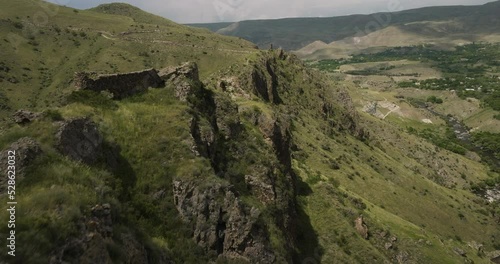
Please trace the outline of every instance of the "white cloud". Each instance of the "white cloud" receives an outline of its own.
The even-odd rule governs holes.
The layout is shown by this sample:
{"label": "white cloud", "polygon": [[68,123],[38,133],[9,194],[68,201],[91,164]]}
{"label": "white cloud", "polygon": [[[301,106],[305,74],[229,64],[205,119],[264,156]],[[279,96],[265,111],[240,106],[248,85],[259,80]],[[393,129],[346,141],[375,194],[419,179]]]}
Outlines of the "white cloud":
{"label": "white cloud", "polygon": [[[314,17],[323,16],[321,17],[355,14],[367,14],[375,12],[390,11],[396,11],[399,9],[405,9],[416,8],[425,6],[448,5],[472,5],[483,4],[493,0],[424,0],[420,1],[408,0],[311,0],[307,1],[301,0],[181,0],[150,0],[146,1],[136,0],[117,0],[119,1],[129,3],[147,11],[170,19],[179,23],[209,22],[230,21],[237,21],[251,19],[259,19],[312,16]],[[50,0],[48,1],[77,8],[88,8],[96,6],[103,3],[109,3],[115,1],[103,0]]]}

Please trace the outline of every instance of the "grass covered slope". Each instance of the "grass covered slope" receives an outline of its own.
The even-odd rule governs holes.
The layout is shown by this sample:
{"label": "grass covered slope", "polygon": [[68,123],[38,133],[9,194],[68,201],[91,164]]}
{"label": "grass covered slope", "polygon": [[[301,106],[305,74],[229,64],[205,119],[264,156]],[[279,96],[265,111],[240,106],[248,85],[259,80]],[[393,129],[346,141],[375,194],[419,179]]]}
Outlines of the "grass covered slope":
{"label": "grass covered slope", "polygon": [[[178,25],[147,24],[123,15],[146,16],[131,6],[111,5],[98,8],[115,14],[60,8],[49,26],[36,26],[45,33],[35,36],[37,52],[28,42],[2,49],[3,76],[27,76],[23,82],[6,84],[1,90],[10,108],[3,109],[5,117],[21,107],[45,112],[30,124],[20,125],[6,119],[2,123],[0,149],[5,150],[22,137],[30,137],[39,143],[42,153],[27,167],[18,181],[17,256],[11,263],[79,262],[84,263],[334,263],[459,263],[465,261],[489,263],[485,253],[499,248],[498,208],[471,192],[472,185],[499,177],[482,164],[436,146],[391,124],[358,112],[343,85],[308,67],[295,56],[279,50],[258,51],[248,42]],[[70,83],[74,71],[89,70],[119,72],[173,65],[188,60],[198,62],[201,81],[193,73],[168,79],[166,86],[120,100],[112,100],[106,94],[75,90]],[[103,149],[109,156],[90,164],[76,161],[58,151],[56,134],[62,122],[83,117],[93,121],[102,137]],[[37,1],[20,1],[19,6],[3,1],[1,6],[18,13],[2,20],[2,31],[22,34],[17,22],[39,9]],[[1,225],[0,235],[5,238],[8,228]],[[482,244],[483,252],[468,244]],[[46,70],[33,70],[43,62]],[[6,219],[7,211],[1,210],[0,219]],[[363,218],[361,225],[354,224],[361,214]],[[8,259],[3,250],[1,259]]]}
{"label": "grass covered slope", "polygon": [[[1,10],[0,30],[3,36],[1,43],[0,79],[2,83],[0,94],[1,109],[0,116],[4,118],[18,108],[42,109],[48,106],[59,105],[70,91],[70,85],[74,72],[86,70],[109,73],[130,71],[153,67],[158,69],[186,61],[196,61],[202,68],[201,76],[204,76],[240,59],[247,53],[253,52],[253,44],[245,41],[213,34],[205,30],[180,26],[168,20],[148,14],[131,7],[133,18],[121,15],[113,15],[87,10],[76,10],[39,1],[30,1],[25,0],[12,3],[5,1],[0,2]],[[100,9],[113,10],[116,5],[100,6]]]}

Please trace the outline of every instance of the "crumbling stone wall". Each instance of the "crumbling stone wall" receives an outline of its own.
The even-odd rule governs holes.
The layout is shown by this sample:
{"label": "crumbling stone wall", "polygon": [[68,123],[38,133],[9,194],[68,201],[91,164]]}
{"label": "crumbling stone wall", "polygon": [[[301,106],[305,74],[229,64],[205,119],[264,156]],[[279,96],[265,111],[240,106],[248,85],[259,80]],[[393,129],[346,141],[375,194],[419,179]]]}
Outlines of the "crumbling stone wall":
{"label": "crumbling stone wall", "polygon": [[119,99],[146,91],[148,87],[159,88],[164,86],[165,84],[164,80],[159,76],[157,70],[153,69],[148,69],[142,71],[114,74],[98,74],[94,72],[81,72],[75,73],[74,82],[75,87],[80,90],[90,90],[98,92],[103,91],[107,91],[113,94],[115,99]]}

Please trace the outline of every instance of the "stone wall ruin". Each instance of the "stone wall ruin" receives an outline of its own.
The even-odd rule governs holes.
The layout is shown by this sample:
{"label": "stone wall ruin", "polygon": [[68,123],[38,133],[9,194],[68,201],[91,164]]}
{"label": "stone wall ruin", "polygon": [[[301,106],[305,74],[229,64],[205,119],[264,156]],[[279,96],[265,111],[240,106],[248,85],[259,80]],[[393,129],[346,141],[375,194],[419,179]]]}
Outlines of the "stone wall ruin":
{"label": "stone wall ruin", "polygon": [[150,87],[157,88],[164,87],[165,83],[163,79],[158,74],[157,70],[153,69],[145,69],[147,70],[126,73],[110,74],[98,74],[94,72],[76,72],[74,78],[74,84],[77,90],[90,90],[98,92],[105,91],[112,93],[115,99],[121,99],[136,94],[144,92]]}

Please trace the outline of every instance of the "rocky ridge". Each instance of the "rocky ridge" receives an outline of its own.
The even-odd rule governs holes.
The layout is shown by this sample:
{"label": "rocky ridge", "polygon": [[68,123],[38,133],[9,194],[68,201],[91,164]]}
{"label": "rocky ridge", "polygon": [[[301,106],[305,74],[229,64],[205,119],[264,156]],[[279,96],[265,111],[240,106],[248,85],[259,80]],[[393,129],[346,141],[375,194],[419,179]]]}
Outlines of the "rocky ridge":
{"label": "rocky ridge", "polygon": [[[186,99],[195,112],[191,120],[192,150],[197,154],[210,160],[214,171],[224,182],[208,185],[202,181],[179,179],[174,182],[174,194],[176,206],[182,218],[187,222],[193,224],[195,241],[208,251],[214,252],[221,257],[256,263],[266,263],[291,262],[296,250],[297,230],[301,228],[296,221],[298,204],[296,200],[298,180],[292,167],[291,158],[294,146],[292,129],[295,116],[299,116],[305,113],[320,116],[330,123],[330,130],[339,132],[346,131],[360,138],[367,136],[357,122],[358,116],[346,91],[327,88],[319,80],[315,80],[312,72],[304,72],[300,61],[293,56],[278,50],[261,53],[259,59],[241,73],[226,72],[214,78],[216,82],[210,83],[206,86],[196,79],[187,80],[177,79],[178,83],[189,84],[188,89],[182,88],[182,96],[177,95],[182,100]],[[287,243],[282,246],[287,255],[275,255],[281,250],[273,247],[267,242],[270,235],[268,229],[258,224],[265,216],[270,207],[275,209],[272,220]],[[301,112],[300,108],[303,103],[294,101],[306,92],[290,79],[289,69],[305,77],[304,82],[314,82],[318,90],[308,91],[307,102],[317,101],[309,109]],[[232,164],[245,162],[250,156],[242,152],[243,144],[255,150],[266,159],[246,165],[245,171],[234,174]],[[249,109],[234,102],[240,98],[247,99],[255,97],[271,104],[271,109]],[[241,198],[251,194],[263,207],[249,206]],[[197,75],[183,74],[182,78],[188,79]],[[255,137],[261,138],[260,143],[251,143]],[[258,133],[249,129],[248,125],[257,128]],[[253,241],[250,244],[237,241]]]}
{"label": "rocky ridge", "polygon": [[[275,221],[281,232],[290,236],[288,252],[292,250],[294,243],[293,230],[295,229],[293,221],[295,199],[293,194],[295,180],[291,169],[289,129],[274,120],[271,130],[259,136],[272,140],[274,148],[254,146],[261,155],[271,158],[270,167],[256,165],[248,166],[245,172],[235,172],[230,164],[246,162],[247,153],[243,153],[239,142],[250,142],[249,132],[242,123],[238,107],[226,93],[209,90],[196,78],[197,74],[181,74],[182,78],[173,78],[178,85],[189,89],[179,89],[188,93],[176,94],[180,100],[188,100],[195,113],[191,122],[191,132],[196,153],[210,160],[215,173],[226,182],[213,184],[209,186],[193,180],[175,180],[174,185],[175,202],[181,216],[186,222],[194,224],[194,238],[197,243],[208,251],[212,251],[221,257],[254,263],[274,263],[290,256],[277,256],[269,242],[269,233],[262,224],[262,209],[244,203],[240,197],[247,193],[253,195],[264,206],[272,205],[282,208],[283,221]],[[285,185],[283,189],[276,188],[278,184]],[[270,168],[281,168],[279,172]],[[203,230],[203,226],[211,228]],[[200,189],[200,185],[207,187]]]}

